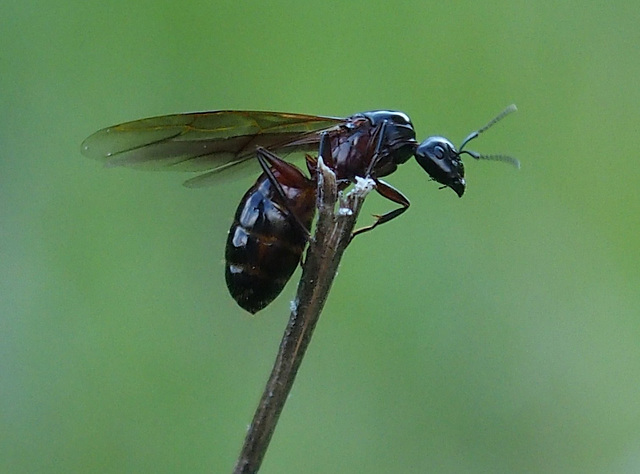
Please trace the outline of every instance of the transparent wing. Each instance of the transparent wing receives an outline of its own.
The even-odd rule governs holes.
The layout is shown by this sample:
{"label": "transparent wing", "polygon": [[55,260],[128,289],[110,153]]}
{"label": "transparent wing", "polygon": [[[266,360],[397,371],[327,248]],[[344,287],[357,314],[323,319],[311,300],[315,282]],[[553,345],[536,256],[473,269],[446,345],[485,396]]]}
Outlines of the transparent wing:
{"label": "transparent wing", "polygon": [[[143,119],[105,128],[88,137],[82,144],[81,151],[85,156],[99,160],[110,166],[123,166],[150,170],[209,171],[204,176],[213,175],[233,168],[246,168],[238,165],[254,156],[256,147],[261,146],[277,152],[313,151],[317,149],[321,133],[338,127],[346,119],[340,118],[286,113],[255,111],[213,111],[171,115]],[[197,177],[190,181],[192,185],[200,185]]]}

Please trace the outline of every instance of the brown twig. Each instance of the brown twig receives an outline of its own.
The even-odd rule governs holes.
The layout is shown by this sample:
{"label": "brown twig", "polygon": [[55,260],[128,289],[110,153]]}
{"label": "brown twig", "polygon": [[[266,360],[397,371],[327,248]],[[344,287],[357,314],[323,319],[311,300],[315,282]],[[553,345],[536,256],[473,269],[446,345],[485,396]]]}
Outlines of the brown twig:
{"label": "brown twig", "polygon": [[234,474],[256,473],[260,466],[297,373],[326,300],[344,251],[349,244],[354,227],[365,197],[372,188],[373,182],[369,180],[359,181],[351,191],[345,196],[338,192],[335,174],[318,159],[318,219],[315,232],[310,242],[303,267],[303,271],[288,323],[283,336],[275,363],[245,439],[243,447],[234,469]]}

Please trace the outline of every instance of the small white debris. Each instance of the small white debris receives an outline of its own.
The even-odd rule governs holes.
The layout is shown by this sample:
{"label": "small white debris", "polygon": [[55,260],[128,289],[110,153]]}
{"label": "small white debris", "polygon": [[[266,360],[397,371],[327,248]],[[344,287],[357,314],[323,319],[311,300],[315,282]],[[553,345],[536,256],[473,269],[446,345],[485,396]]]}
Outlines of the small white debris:
{"label": "small white debris", "polygon": [[354,191],[360,193],[364,194],[368,194],[375,186],[375,181],[370,178],[364,178],[357,176],[355,178],[356,182],[354,186]]}
{"label": "small white debris", "polygon": [[353,215],[353,211],[351,209],[344,207],[340,207],[337,212],[338,216],[349,216]]}
{"label": "small white debris", "polygon": [[376,182],[370,178],[361,178],[360,176],[356,176],[356,183],[354,187],[353,187],[356,191],[368,193],[376,186]]}
{"label": "small white debris", "polygon": [[290,312],[297,315],[299,302],[297,295],[290,303]]}

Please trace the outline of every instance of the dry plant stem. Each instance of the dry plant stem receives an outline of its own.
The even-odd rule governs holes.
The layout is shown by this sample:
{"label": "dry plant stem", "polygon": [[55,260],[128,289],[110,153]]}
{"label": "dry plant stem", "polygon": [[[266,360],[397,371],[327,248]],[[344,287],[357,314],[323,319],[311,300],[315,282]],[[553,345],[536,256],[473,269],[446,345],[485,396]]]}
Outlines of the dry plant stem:
{"label": "dry plant stem", "polygon": [[310,341],[339,265],[342,255],[348,244],[364,199],[371,188],[357,186],[345,196],[339,198],[335,175],[319,158],[318,167],[318,220],[315,233],[310,242],[303,267],[303,271],[291,313],[272,372],[266,386],[245,439],[243,447],[233,472],[237,474],[242,473],[254,473],[258,471],[296,375]]}

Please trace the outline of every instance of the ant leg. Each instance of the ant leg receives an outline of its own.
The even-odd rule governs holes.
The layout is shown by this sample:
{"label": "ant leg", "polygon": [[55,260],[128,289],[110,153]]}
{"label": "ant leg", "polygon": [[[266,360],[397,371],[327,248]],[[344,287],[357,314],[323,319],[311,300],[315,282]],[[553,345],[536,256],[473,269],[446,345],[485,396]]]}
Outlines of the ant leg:
{"label": "ant leg", "polygon": [[369,165],[367,169],[366,177],[371,177],[373,170],[381,157],[382,144],[384,139],[387,126],[387,121],[385,120],[380,124],[376,127],[372,135],[372,141],[376,141],[376,145],[371,156]]}
{"label": "ant leg", "polygon": [[331,144],[330,137],[328,132],[323,132],[321,136],[318,154],[319,157],[322,157],[325,164],[327,166],[333,170],[335,170],[335,161],[333,157]]}
{"label": "ant leg", "polygon": [[380,195],[401,206],[384,214],[374,216],[376,220],[371,225],[363,227],[354,231],[351,236],[351,240],[357,235],[370,231],[379,225],[390,221],[402,214],[410,207],[410,201],[401,192],[383,181],[373,178],[376,184],[375,189]]}
{"label": "ant leg", "polygon": [[310,233],[297,215],[292,209],[290,205],[290,200],[282,187],[282,184],[274,174],[275,169],[287,186],[301,188],[307,186],[310,180],[303,175],[298,168],[280,158],[275,154],[263,147],[257,147],[257,159],[266,177],[273,186],[285,207],[287,212],[291,215],[305,235],[310,239]]}

